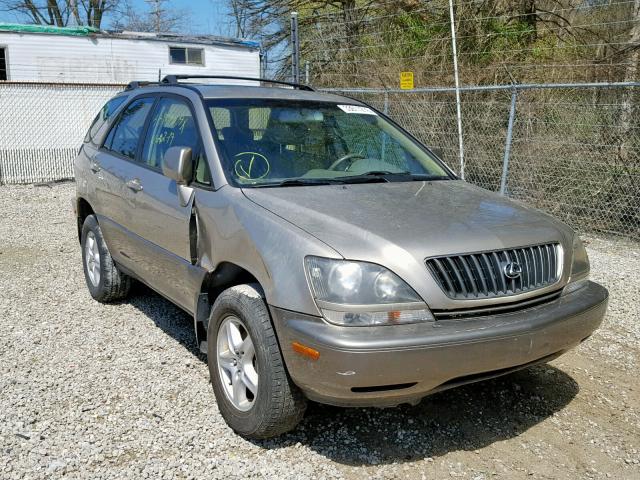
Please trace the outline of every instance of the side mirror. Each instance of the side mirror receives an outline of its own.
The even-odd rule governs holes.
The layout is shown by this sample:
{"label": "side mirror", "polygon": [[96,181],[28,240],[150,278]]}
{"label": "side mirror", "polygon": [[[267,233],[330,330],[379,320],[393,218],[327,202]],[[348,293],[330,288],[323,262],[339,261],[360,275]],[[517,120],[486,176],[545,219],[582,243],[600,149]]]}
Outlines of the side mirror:
{"label": "side mirror", "polygon": [[442,149],[437,147],[429,147],[430,151],[436,155],[439,159],[444,159],[444,154]]}
{"label": "side mirror", "polygon": [[178,185],[188,185],[192,180],[193,174],[192,149],[188,147],[177,147],[170,147],[164,155],[162,162],[162,171],[165,176],[174,180],[175,180]]}

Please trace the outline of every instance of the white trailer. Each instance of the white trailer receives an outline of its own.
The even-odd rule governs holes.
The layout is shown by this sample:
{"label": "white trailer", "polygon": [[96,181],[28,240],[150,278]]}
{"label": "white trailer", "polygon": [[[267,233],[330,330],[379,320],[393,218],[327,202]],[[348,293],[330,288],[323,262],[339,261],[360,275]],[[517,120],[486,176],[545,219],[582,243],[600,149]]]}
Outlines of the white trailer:
{"label": "white trailer", "polygon": [[92,119],[107,100],[133,80],[154,81],[167,74],[222,75],[260,77],[260,52],[258,43],[208,36],[191,36],[163,35],[129,32],[107,32],[89,28],[62,28],[8,24],[0,24],[0,183],[25,183],[73,178],[72,162]]}
{"label": "white trailer", "polygon": [[255,42],[211,36],[188,36],[134,32],[113,32],[84,27],[60,28],[56,27],[10,24],[0,24],[0,80],[14,82],[120,84],[136,80],[156,81],[161,74],[198,74],[260,77],[260,46]]}

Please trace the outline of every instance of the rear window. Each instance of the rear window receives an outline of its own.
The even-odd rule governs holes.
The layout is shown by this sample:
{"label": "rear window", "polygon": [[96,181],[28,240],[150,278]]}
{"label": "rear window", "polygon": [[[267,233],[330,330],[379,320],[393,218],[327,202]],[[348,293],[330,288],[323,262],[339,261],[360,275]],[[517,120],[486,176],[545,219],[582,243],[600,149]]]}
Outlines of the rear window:
{"label": "rear window", "polygon": [[113,115],[118,108],[123,104],[127,97],[123,96],[121,97],[117,97],[110,100],[104,105],[93,121],[85,137],[85,142],[93,140],[93,139],[99,130]]}

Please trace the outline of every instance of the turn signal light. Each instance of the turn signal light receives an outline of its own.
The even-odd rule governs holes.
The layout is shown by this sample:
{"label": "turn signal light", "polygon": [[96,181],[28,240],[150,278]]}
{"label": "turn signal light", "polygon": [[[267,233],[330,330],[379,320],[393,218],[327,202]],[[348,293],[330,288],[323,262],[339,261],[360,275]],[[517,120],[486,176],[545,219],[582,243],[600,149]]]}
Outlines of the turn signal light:
{"label": "turn signal light", "polygon": [[400,320],[401,316],[401,312],[399,311],[391,311],[389,312],[388,313],[388,319],[389,323],[396,323]]}
{"label": "turn signal light", "polygon": [[319,359],[321,353],[312,348],[297,342],[292,342],[292,347],[295,352],[303,356],[305,356],[315,361]]}

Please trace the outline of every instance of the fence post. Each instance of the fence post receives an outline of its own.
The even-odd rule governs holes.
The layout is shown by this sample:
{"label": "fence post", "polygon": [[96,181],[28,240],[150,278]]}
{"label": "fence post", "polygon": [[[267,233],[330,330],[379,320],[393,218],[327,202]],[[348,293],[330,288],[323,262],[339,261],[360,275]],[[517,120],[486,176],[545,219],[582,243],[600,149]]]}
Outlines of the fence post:
{"label": "fence post", "polygon": [[512,143],[513,129],[516,112],[517,88],[514,86],[512,90],[507,134],[506,138],[501,181],[500,188],[500,194],[505,196],[510,155]]}
{"label": "fence post", "polygon": [[291,41],[292,53],[291,51],[292,59],[292,75],[294,83],[300,83],[300,67],[299,63],[300,59],[299,38],[298,25],[298,12],[291,12]]}
{"label": "fence post", "polygon": [[458,134],[459,160],[460,162],[460,177],[464,180],[465,176],[464,145],[463,141],[462,120],[461,107],[460,88],[457,57],[456,34],[455,20],[453,0],[449,0],[450,24],[451,30],[452,48],[454,72],[455,89],[456,99],[456,110]]}

